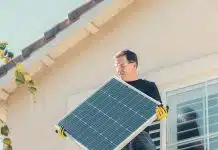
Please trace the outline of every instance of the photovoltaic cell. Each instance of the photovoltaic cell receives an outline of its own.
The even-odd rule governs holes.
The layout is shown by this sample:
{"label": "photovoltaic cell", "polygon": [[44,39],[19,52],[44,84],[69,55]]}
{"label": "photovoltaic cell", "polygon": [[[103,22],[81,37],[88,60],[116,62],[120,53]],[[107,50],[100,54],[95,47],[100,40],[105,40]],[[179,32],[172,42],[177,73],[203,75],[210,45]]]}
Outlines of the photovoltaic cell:
{"label": "photovoltaic cell", "polygon": [[116,78],[112,78],[112,79],[84,101],[84,102],[60,121],[58,125],[66,130],[66,133],[82,145],[88,149],[93,150],[110,150],[115,149],[119,145],[125,140],[146,122],[155,114],[155,109],[158,103],[146,95],[140,92],[134,88],[120,80]]}

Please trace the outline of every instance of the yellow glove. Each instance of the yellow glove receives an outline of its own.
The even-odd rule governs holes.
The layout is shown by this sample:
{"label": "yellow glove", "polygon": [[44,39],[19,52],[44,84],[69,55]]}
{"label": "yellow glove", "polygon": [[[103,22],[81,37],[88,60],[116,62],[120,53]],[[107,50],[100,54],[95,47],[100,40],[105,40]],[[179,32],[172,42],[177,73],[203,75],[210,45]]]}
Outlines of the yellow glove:
{"label": "yellow glove", "polygon": [[67,138],[67,136],[65,132],[64,128],[63,128],[56,126],[56,130],[55,131],[59,136],[63,138]]}
{"label": "yellow glove", "polygon": [[157,120],[161,120],[168,117],[168,106],[163,106],[162,104],[156,107],[156,112]]}

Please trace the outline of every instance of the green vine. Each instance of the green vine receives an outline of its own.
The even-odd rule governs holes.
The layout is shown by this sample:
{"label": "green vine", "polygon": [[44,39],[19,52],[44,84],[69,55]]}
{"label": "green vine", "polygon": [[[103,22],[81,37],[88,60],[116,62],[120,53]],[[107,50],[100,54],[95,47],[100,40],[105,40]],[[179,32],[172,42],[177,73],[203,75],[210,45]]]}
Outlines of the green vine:
{"label": "green vine", "polygon": [[21,63],[17,63],[13,60],[14,54],[7,49],[8,43],[3,41],[0,41],[0,58],[4,64],[6,64],[11,61],[12,62],[16,65],[15,74],[15,82],[19,88],[22,85],[26,84],[30,93],[34,95],[36,93],[37,89],[35,83],[32,79],[29,73],[24,71],[23,66]]}
{"label": "green vine", "polygon": [[[30,93],[34,95],[37,91],[37,89],[35,83],[32,79],[29,73],[24,71],[23,66],[21,63],[17,63],[13,60],[14,56],[14,54],[8,50],[8,43],[4,41],[0,41],[0,60],[4,63],[2,64],[6,64],[9,62],[13,62],[16,66],[15,72],[14,74],[15,76],[14,81],[18,87],[19,87],[26,84]],[[9,136],[9,129],[7,125],[0,119],[0,135],[3,139],[4,146],[4,150],[12,150],[12,144],[11,139],[7,136]]]}
{"label": "green vine", "polygon": [[0,119],[0,132],[1,130],[0,135],[3,139],[4,149],[5,150],[12,150],[12,143],[10,138],[9,137],[9,132],[10,134],[9,129],[8,127],[4,121]]}

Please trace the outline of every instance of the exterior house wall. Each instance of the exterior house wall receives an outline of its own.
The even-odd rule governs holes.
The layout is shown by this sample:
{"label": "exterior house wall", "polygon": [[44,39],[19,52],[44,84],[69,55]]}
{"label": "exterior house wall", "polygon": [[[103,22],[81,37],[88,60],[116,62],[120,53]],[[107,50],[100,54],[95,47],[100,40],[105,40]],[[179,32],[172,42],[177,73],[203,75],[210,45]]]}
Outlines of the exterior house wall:
{"label": "exterior house wall", "polygon": [[[7,121],[10,128],[14,147],[17,150],[48,150],[81,149],[77,144],[69,140],[61,140],[54,132],[54,125],[68,112],[80,104],[85,97],[89,95],[110,77],[114,75],[113,56],[119,51],[128,48],[133,50],[139,55],[139,68],[140,76],[149,80],[155,81],[159,87],[161,93],[168,88],[175,87],[213,76],[217,76],[218,72],[218,45],[217,41],[218,37],[218,32],[217,28],[218,24],[218,1],[209,0],[194,0],[184,1],[166,0],[162,1],[152,0],[137,0],[121,12],[106,24],[100,28],[98,32],[89,36],[78,44],[56,59],[55,64],[45,69],[34,77],[39,89],[35,98],[37,102],[33,104],[29,95],[25,87],[17,89],[8,99],[8,112]],[[97,19],[92,21],[98,26],[100,21]],[[84,28],[80,32],[87,32]],[[70,45],[70,36],[67,41]]]}

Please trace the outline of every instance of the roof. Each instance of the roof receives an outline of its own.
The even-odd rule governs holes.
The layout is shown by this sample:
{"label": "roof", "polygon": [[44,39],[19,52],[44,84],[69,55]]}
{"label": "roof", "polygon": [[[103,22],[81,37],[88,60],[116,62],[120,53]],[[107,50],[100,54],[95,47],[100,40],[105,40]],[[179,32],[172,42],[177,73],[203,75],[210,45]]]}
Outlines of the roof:
{"label": "roof", "polygon": [[[83,40],[99,31],[100,28],[120,12],[135,1],[135,0],[99,0],[91,0],[80,7],[74,10],[69,13],[67,18],[61,22],[56,25],[52,28],[44,33],[43,37],[39,38],[39,39],[22,50],[22,54],[13,59],[15,61],[24,65],[25,70],[32,76],[37,75],[38,72],[46,67],[50,67],[56,62],[57,58]],[[10,95],[17,89],[17,85],[15,83],[13,78],[14,74],[15,67],[14,63],[10,62],[0,67],[0,100],[7,100]],[[94,7],[93,11],[89,11]]]}
{"label": "roof", "polygon": [[[22,54],[13,59],[15,60],[14,61],[22,63],[20,62],[22,62],[29,58],[34,52],[38,50],[45,45],[53,40],[57,35],[59,33],[71,25],[79,20],[81,16],[85,14],[88,11],[95,7],[96,5],[105,0],[90,0],[90,1],[84,4],[78,8],[74,10],[69,13],[67,18],[61,22],[57,24],[53,27],[44,33],[44,36],[40,38],[36,41],[28,46],[22,50]],[[15,67],[15,64],[11,62],[1,66],[0,69],[0,78],[6,75],[8,71],[14,67]]]}

